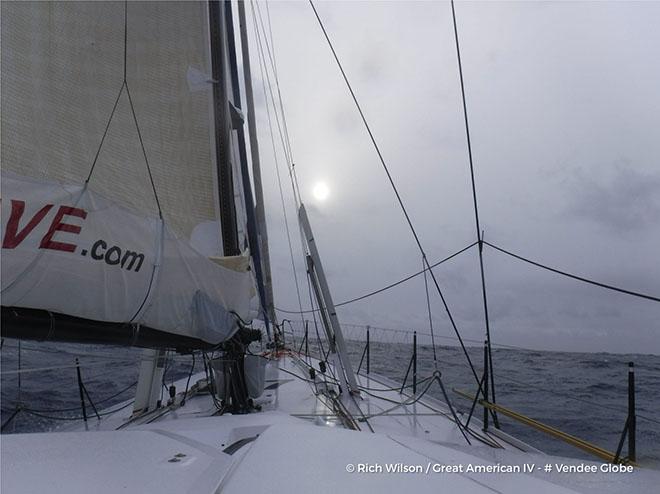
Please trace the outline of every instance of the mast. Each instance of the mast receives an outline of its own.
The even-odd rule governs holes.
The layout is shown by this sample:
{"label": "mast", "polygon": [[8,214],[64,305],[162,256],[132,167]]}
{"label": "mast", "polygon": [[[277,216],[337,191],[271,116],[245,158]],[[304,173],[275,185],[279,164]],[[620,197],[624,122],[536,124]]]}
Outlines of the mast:
{"label": "mast", "polygon": [[[270,296],[266,287],[264,269],[267,268],[267,277],[270,281],[270,262],[263,263],[262,252],[259,238],[259,228],[255,210],[254,200],[252,192],[246,146],[244,126],[240,124],[237,128],[239,157],[247,219],[247,230],[249,243],[257,280],[257,286],[267,332],[270,338],[270,322],[276,323],[273,304],[272,287],[269,280]],[[230,71],[232,85],[232,92],[234,105],[241,108],[241,102],[240,87],[238,73],[231,2],[226,2],[226,9]],[[253,106],[249,106],[254,116]],[[261,182],[259,181],[259,191],[261,191]],[[254,121],[251,117],[250,122]]]}
{"label": "mast", "polygon": [[277,320],[274,308],[274,302],[269,254],[267,226],[265,216],[264,199],[261,178],[259,149],[258,145],[254,107],[254,100],[251,81],[251,74],[246,19],[244,1],[238,1],[238,7],[245,86],[248,117],[248,124],[252,165],[252,171],[254,183],[256,204],[256,218],[265,277],[264,281],[266,296],[266,311],[270,320],[275,324]]}
{"label": "mast", "polygon": [[[208,2],[208,14],[213,90],[214,139],[218,184],[217,182],[222,238],[223,255],[228,256],[241,255],[241,246],[239,241],[231,147],[233,137],[232,131],[237,130],[239,154],[238,158],[242,178],[247,220],[248,240],[252,250],[261,305],[270,309],[270,315],[264,317],[267,331],[270,337],[269,319],[274,321],[272,292],[264,287],[270,288],[270,274],[263,206],[263,195],[260,182],[258,154],[254,161],[256,167],[255,180],[258,202],[257,214],[255,218],[245,147],[245,137],[242,123],[237,123],[232,118],[230,105],[240,109],[240,92],[237,69],[231,2],[220,2],[213,0]],[[166,356],[164,351],[144,350],[133,413],[140,413],[157,407]],[[251,88],[248,84],[248,107],[252,146],[257,147],[254,131]],[[266,283],[261,263],[262,244],[265,250]],[[259,243],[258,231],[263,231],[263,244]],[[247,48],[244,44],[244,56],[247,60]]]}
{"label": "mast", "polygon": [[225,13],[220,2],[216,0],[211,0],[209,4],[209,24],[212,72],[213,85],[213,107],[215,134],[216,163],[218,176],[218,186],[223,249],[223,254],[227,256],[240,255],[234,198],[233,177],[230,158],[230,121],[226,75],[225,71],[227,55],[226,32],[226,22]]}

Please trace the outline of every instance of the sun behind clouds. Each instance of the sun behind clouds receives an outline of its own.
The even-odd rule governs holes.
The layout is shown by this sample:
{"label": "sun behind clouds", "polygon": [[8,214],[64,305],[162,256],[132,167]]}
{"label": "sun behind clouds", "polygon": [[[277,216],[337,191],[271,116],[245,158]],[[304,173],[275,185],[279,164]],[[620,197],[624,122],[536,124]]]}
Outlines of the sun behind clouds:
{"label": "sun behind clouds", "polygon": [[314,186],[312,192],[315,199],[320,202],[324,201],[328,198],[330,194],[330,190],[328,186],[325,182],[317,182]]}

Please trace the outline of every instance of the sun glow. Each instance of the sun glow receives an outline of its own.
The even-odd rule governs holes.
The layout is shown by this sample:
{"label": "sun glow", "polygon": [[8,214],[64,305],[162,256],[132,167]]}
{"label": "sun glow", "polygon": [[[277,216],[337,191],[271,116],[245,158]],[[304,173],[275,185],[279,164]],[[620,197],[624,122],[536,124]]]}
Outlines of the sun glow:
{"label": "sun glow", "polygon": [[329,196],[330,192],[329,188],[325,182],[319,182],[315,184],[312,192],[314,197],[318,201],[325,201]]}

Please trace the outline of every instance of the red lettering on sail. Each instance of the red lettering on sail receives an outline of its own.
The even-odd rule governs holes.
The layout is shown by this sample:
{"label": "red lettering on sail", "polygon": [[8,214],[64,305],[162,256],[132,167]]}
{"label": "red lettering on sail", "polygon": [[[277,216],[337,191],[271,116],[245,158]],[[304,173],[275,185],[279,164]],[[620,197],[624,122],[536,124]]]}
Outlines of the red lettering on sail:
{"label": "red lettering on sail", "polygon": [[61,206],[56,214],[46,235],[43,237],[39,247],[46,249],[59,250],[69,252],[74,252],[77,246],[70,243],[53,241],[52,238],[57,231],[61,231],[75,234],[79,234],[81,230],[80,226],[70,224],[61,222],[65,216],[74,216],[85,219],[88,213],[82,209],[65,206]]}
{"label": "red lettering on sail", "polygon": [[10,217],[8,221],[5,234],[3,239],[2,248],[9,249],[13,249],[19,245],[26,237],[44,218],[53,206],[52,204],[47,204],[34,215],[23,229],[19,232],[19,222],[25,210],[25,201],[15,200],[11,200],[12,207]]}

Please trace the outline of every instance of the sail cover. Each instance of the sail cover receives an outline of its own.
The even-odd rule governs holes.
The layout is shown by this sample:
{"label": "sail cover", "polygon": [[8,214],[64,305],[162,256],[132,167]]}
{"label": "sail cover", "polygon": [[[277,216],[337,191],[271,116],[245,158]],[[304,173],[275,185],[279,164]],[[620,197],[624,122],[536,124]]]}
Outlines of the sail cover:
{"label": "sail cover", "polygon": [[[250,269],[229,269],[208,259],[212,256],[222,256],[212,86],[226,81],[208,81],[209,91],[189,83],[189,73],[211,74],[208,6],[207,2],[2,2],[2,306],[39,309],[104,322],[134,323],[216,344],[236,332],[236,315],[246,320],[254,288]],[[232,160],[230,148],[225,153]]]}

